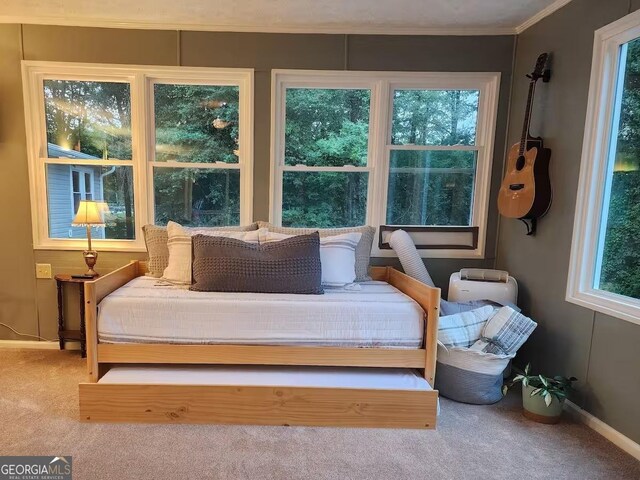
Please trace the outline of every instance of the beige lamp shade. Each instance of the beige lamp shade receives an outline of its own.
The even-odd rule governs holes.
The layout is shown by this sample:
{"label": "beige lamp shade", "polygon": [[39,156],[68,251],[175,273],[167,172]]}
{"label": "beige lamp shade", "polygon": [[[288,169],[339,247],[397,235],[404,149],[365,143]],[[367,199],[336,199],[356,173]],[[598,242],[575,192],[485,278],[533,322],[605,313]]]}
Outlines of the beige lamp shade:
{"label": "beige lamp shade", "polygon": [[101,212],[103,219],[103,221],[106,215],[111,213],[109,207],[107,203],[103,201],[97,201],[99,211]]}
{"label": "beige lamp shade", "polygon": [[104,207],[102,204],[107,205],[103,202],[99,202],[86,200],[81,200],[75,217],[72,222],[72,226],[86,226],[90,225],[99,226],[104,226],[104,220],[103,216],[104,212]]}

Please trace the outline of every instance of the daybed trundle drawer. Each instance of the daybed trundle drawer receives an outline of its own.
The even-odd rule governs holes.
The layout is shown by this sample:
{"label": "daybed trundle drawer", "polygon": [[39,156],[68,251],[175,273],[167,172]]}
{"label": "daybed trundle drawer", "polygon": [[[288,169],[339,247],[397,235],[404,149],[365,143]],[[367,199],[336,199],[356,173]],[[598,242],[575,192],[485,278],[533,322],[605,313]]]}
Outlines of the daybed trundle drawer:
{"label": "daybed trundle drawer", "polygon": [[80,413],[82,421],[91,422],[202,423],[222,423],[237,424],[417,428],[436,428],[438,395],[419,374],[407,369],[360,369],[258,367],[155,367],[114,367],[97,383],[80,383]]}

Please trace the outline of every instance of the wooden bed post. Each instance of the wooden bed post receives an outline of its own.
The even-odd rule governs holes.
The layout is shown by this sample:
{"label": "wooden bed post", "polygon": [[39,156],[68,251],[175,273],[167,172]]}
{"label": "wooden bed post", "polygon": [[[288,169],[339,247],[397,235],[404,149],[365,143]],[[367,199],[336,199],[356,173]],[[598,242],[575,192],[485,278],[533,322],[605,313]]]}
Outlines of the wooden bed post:
{"label": "wooden bed post", "polygon": [[429,311],[426,312],[427,316],[425,330],[425,345],[426,351],[425,374],[425,378],[434,389],[435,387],[435,380],[437,349],[438,327],[439,316],[440,295],[440,289],[431,289],[429,293],[430,299],[428,303],[430,306]]}
{"label": "wooden bed post", "polygon": [[95,285],[95,281],[84,283],[85,295],[85,307],[86,337],[87,365],[90,382],[97,382],[98,378],[97,335],[97,306]]}

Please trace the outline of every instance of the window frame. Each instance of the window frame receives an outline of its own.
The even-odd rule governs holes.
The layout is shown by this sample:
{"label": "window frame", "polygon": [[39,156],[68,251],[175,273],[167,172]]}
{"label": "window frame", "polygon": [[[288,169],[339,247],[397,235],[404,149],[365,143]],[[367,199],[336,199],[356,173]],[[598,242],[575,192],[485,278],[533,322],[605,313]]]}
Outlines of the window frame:
{"label": "window frame", "polygon": [[[594,288],[595,274],[601,259],[600,237],[605,210],[608,204],[611,179],[609,173],[611,166],[612,133],[617,127],[614,123],[616,105],[622,92],[618,90],[621,72],[620,58],[623,45],[640,37],[640,11],[636,11],[600,29],[595,32],[591,74],[582,151],[579,182],[576,203],[566,294],[566,301],[640,325],[640,300]],[[601,181],[604,174],[607,181]]]}
{"label": "window frame", "polygon": [[[142,228],[146,224],[154,224],[153,156],[155,149],[155,130],[152,81],[166,83],[239,86],[239,152],[238,163],[232,166],[208,166],[204,168],[232,168],[240,170],[240,224],[247,224],[253,220],[253,116],[254,70],[237,68],[174,67],[33,61],[22,60],[23,90],[27,139],[33,241],[35,250],[77,250],[86,248],[86,239],[65,239],[49,237],[49,223],[46,172],[46,164],[66,164],[80,166],[124,166],[132,168],[133,180],[135,240],[113,239],[91,239],[98,249],[108,251],[122,251],[141,252],[146,251]],[[44,94],[44,81],[49,79],[77,81],[96,81],[128,83],[130,87],[131,103],[131,159],[103,159],[95,160],[48,158]],[[195,165],[184,162],[181,167],[201,168],[200,164]]]}
{"label": "window frame", "polygon": [[[271,195],[270,222],[280,226],[282,222],[282,201],[284,172],[289,171],[323,172],[368,172],[368,187],[367,196],[371,196],[376,168],[375,142],[371,140],[380,127],[373,113],[374,98],[378,95],[376,83],[364,77],[353,77],[346,79],[340,72],[322,71],[282,70],[273,70],[272,75],[272,119],[271,164],[270,187]],[[360,166],[333,167],[285,165],[285,133],[286,109],[286,88],[351,89],[370,90],[370,106],[368,151],[367,166]],[[366,219],[370,218],[370,202],[367,202]],[[274,208],[277,204],[281,208]]]}
{"label": "window frame", "polygon": [[[468,89],[480,91],[479,96],[475,145],[462,147],[414,146],[417,150],[443,150],[462,149],[478,151],[471,225],[479,227],[478,244],[476,249],[419,249],[421,256],[427,258],[484,258],[485,253],[488,213],[500,80],[500,72],[390,72],[297,70],[280,69],[272,71],[271,152],[271,193],[270,222],[281,226],[283,172],[289,170],[313,171],[313,167],[284,166],[286,106],[286,88],[367,88],[371,90],[369,137],[369,155],[367,167],[329,167],[333,171],[369,171],[366,217],[366,223],[377,227],[386,223],[386,205],[388,192],[389,162],[391,149],[407,149],[407,146],[391,145],[393,110],[393,91],[397,89],[430,89],[447,90]],[[379,248],[378,242],[374,241],[372,255],[378,257],[396,257],[395,252]]]}

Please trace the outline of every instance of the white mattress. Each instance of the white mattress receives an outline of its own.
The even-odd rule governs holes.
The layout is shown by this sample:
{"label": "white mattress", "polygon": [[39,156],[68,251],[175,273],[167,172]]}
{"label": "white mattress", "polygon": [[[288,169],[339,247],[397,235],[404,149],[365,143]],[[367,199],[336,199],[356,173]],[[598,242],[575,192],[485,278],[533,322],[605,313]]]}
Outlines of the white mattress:
{"label": "white mattress", "polygon": [[163,366],[161,367],[117,367],[110,369],[98,382],[102,384],[144,384],[205,385],[279,386],[343,388],[421,390],[432,390],[426,380],[414,371],[409,369],[359,368],[255,366]]}
{"label": "white mattress", "polygon": [[423,311],[417,303],[387,283],[381,282],[364,282],[356,289],[325,289],[325,295],[265,294],[245,293],[193,292],[183,287],[172,286],[150,277],[138,277],[104,298],[99,306],[98,321],[99,342],[107,343],[241,344],[343,346],[364,347],[419,348],[422,344],[424,326]]}

